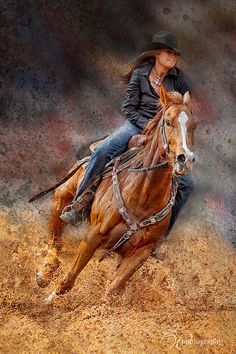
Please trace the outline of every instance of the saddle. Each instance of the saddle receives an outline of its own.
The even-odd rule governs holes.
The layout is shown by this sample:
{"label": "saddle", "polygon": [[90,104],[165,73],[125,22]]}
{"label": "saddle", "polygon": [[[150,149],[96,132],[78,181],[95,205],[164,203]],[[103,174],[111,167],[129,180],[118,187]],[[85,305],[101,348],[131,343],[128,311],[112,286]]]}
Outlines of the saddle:
{"label": "saddle", "polygon": [[[127,151],[120,155],[120,165],[119,170],[126,168],[131,162],[131,160],[144,145],[146,140],[146,136],[142,134],[138,134],[133,136],[129,141]],[[86,156],[76,162],[78,163],[71,169],[69,171],[64,178],[57,183],[51,187],[39,193],[30,199],[29,198],[28,202],[32,202],[53,191],[57,188],[63,184],[69,179],[78,171],[81,166],[86,167],[90,160],[90,156]],[[96,190],[102,178],[106,178],[111,176],[111,172],[115,162],[115,158],[107,164],[103,173],[96,178],[92,185],[96,187],[95,190]],[[98,146],[102,143],[104,139],[95,142],[90,145],[90,152],[94,152]],[[87,190],[91,190],[90,185]]]}
{"label": "saddle", "polygon": [[[146,136],[143,134],[137,134],[130,138],[127,150],[123,153],[119,155],[120,159],[118,171],[120,171],[126,168],[131,162],[133,157],[137,154],[140,149],[144,147],[146,140]],[[115,161],[116,157],[111,160],[111,161],[107,163],[104,170],[100,176],[98,176],[100,182],[101,178],[106,178],[110,176],[111,176],[111,172],[113,168]],[[93,153],[99,145],[100,144],[104,141],[104,139],[96,142],[90,145],[90,149]]]}
{"label": "saddle", "polygon": [[[95,193],[102,179],[110,177],[112,174],[113,167],[116,161],[116,156],[106,165],[104,171],[99,175],[95,179],[90,186],[88,186],[81,196],[77,200],[73,205],[73,208],[81,215],[82,221],[89,217],[91,208]],[[137,153],[144,146],[146,139],[146,135],[139,134],[132,137],[129,141],[127,150],[119,156],[119,166],[117,170],[120,171],[128,167],[131,163],[133,158]],[[91,152],[94,152],[98,146],[102,143],[104,139],[93,143],[90,147]]]}
{"label": "saddle", "polygon": [[[133,148],[137,148],[143,146],[144,146],[146,140],[146,136],[143,134],[137,134],[130,138],[130,139],[128,143],[128,150]],[[91,152],[93,153],[96,149],[105,139],[101,139],[91,144],[90,147],[89,146]]]}

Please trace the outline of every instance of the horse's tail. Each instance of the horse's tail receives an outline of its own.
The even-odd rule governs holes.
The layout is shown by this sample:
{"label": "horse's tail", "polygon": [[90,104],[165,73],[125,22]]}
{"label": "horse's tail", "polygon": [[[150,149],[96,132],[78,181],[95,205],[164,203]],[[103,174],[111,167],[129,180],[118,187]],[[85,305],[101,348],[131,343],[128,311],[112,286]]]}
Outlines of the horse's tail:
{"label": "horse's tail", "polygon": [[53,191],[57,188],[63,184],[73,176],[83,164],[89,161],[91,157],[89,156],[87,156],[78,161],[76,166],[70,170],[64,178],[53,186],[39,193],[30,199],[29,198],[28,202],[32,202]]}

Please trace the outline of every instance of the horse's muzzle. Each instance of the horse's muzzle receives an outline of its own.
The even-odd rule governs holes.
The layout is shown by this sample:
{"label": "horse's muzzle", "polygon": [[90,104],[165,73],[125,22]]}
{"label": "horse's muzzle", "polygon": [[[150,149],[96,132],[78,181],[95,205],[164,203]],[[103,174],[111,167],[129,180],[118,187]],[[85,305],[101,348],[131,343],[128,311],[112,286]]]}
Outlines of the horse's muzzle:
{"label": "horse's muzzle", "polygon": [[176,156],[176,159],[173,171],[174,176],[178,176],[185,175],[191,172],[192,168],[192,164],[194,161],[194,155],[192,154],[185,154],[183,153]]}

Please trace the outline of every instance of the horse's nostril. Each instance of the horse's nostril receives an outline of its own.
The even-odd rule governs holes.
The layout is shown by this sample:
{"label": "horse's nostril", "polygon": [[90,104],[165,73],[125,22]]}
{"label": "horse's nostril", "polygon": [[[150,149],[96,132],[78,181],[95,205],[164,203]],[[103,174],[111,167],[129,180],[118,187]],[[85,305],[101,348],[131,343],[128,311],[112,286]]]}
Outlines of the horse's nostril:
{"label": "horse's nostril", "polygon": [[177,162],[180,163],[184,163],[186,160],[185,155],[183,154],[181,154],[177,156]]}
{"label": "horse's nostril", "polygon": [[195,156],[192,160],[193,164],[195,161]]}

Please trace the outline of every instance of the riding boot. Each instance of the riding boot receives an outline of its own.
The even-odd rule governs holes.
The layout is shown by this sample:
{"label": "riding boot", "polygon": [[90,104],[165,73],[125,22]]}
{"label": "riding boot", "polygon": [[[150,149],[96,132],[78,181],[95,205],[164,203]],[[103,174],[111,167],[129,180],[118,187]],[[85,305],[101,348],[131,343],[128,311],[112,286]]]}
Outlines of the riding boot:
{"label": "riding boot", "polygon": [[95,186],[90,187],[92,188],[87,188],[82,195],[75,200],[72,204],[65,207],[62,212],[60,216],[61,219],[66,223],[70,224],[74,226],[79,223],[83,222],[89,217],[93,199],[94,197],[95,192],[97,188],[95,189]]}

